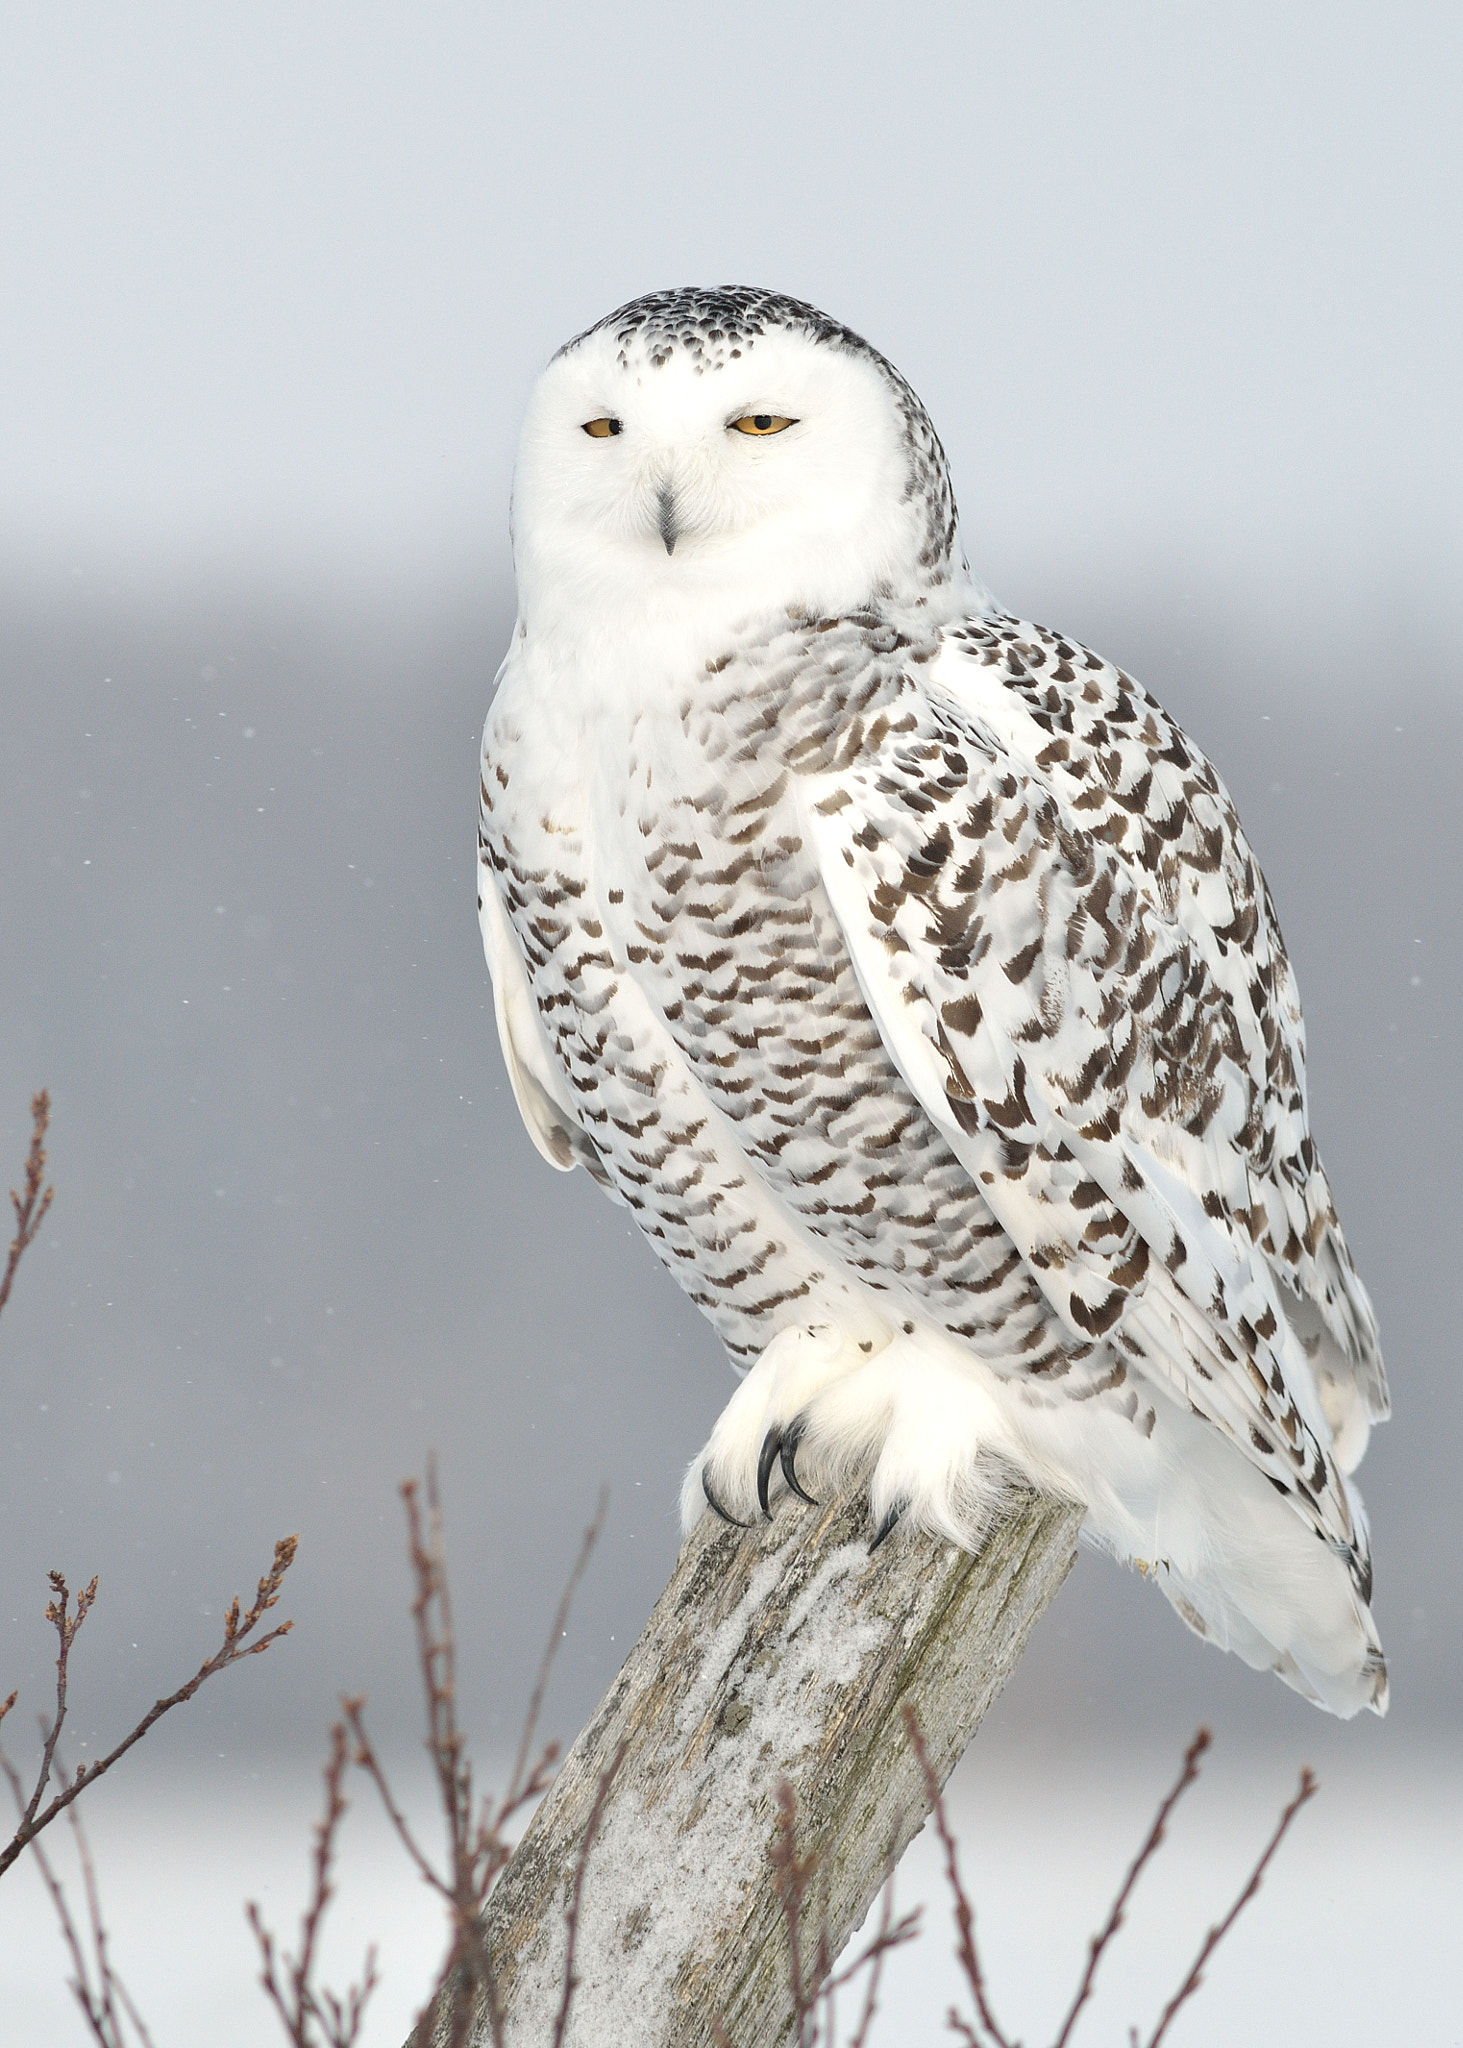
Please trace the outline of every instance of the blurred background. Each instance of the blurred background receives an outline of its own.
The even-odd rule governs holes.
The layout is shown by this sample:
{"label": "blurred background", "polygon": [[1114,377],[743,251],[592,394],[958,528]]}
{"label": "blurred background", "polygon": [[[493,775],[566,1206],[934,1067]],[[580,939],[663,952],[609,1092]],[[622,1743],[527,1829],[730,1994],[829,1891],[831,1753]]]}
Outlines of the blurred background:
{"label": "blurred background", "polygon": [[[1091,2034],[1157,2013],[1308,1760],[1325,1787],[1176,2041],[1462,2038],[1444,1956],[1463,1903],[1459,1304],[1460,698],[1460,16],[1444,5],[1050,4],[472,6],[11,4],[0,43],[0,1172],[18,1182],[35,1088],[52,1090],[55,1204],[0,1325],[0,1691],[21,1688],[8,1746],[25,1763],[51,1683],[44,1572],[102,1581],[73,1662],[69,1760],[98,1753],[212,1651],[230,1595],[252,1589],[277,1535],[299,1531],[288,1642],[214,1682],[88,1798],[117,1962],[165,2044],[270,2040],[240,1902],[285,1921],[302,1894],[315,1771],[339,1692],[357,1692],[411,1803],[425,1800],[397,1483],[438,1454],[461,1639],[461,1717],[489,1771],[515,1731],[555,1598],[603,1481],[612,1505],[548,1695],[549,1729],[571,1738],[616,1669],[675,1561],[677,1480],[733,1384],[711,1333],[585,1176],[551,1174],[522,1134],[500,1063],[474,916],[476,741],[514,612],[506,508],[518,421],[534,377],[557,345],[623,300],[684,281],[767,283],[820,304],[888,353],[924,398],[952,457],[970,560],[1001,600],[1121,661],[1173,709],[1227,777],[1269,877],[1307,1004],[1314,1127],[1384,1331],[1397,1411],[1363,1466],[1395,1702],[1389,1719],[1341,1726],[1188,1636],[1150,1587],[1084,1556],[955,1782],[998,2001],[1015,2031],[1045,2025],[1194,1725],[1214,1727],[1219,1759]],[[437,1966],[432,1903],[376,1825],[362,1791],[346,1832],[341,1954],[379,1940],[387,1979],[369,2040],[398,2042]],[[7,2044],[82,2039],[45,1897],[24,1867],[0,1888],[0,1991]],[[939,1924],[893,1979],[884,2043],[934,2040],[952,1988]]]}

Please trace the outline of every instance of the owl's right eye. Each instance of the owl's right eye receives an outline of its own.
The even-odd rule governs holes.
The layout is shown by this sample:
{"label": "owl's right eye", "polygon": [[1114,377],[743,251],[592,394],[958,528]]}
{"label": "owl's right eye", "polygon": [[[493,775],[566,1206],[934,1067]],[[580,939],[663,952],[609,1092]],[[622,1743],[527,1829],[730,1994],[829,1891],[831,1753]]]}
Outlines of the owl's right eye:
{"label": "owl's right eye", "polygon": [[599,417],[583,424],[582,431],[594,438],[606,438],[618,435],[623,431],[623,421],[613,417]]}

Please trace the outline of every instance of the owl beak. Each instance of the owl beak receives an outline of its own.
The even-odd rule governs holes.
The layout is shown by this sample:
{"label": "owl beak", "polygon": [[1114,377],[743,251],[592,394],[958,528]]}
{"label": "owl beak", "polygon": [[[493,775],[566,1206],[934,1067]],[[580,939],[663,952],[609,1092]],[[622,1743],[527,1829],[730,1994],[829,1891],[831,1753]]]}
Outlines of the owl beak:
{"label": "owl beak", "polygon": [[662,483],[658,495],[658,529],[668,555],[673,554],[679,532],[674,493],[669,483]]}

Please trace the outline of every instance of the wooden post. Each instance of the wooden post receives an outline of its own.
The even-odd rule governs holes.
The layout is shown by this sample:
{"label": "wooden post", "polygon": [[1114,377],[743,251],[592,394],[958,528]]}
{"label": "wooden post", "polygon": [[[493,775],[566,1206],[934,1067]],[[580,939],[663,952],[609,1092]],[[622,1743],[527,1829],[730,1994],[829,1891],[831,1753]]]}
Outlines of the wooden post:
{"label": "wooden post", "polygon": [[[592,1809],[601,1806],[585,1869],[574,1962],[576,1985],[563,2048],[713,2048],[718,2020],[733,2048],[775,2048],[789,2039],[792,2015],[787,1934],[769,1871],[776,1786],[785,1778],[796,1793],[798,1848],[819,1858],[808,1915],[826,1927],[834,1956],[868,1911],[891,1865],[922,1825],[929,1805],[898,1711],[907,1700],[918,1710],[934,1772],[945,1781],[1075,1559],[1080,1509],[1019,1493],[974,1555],[900,1528],[870,1557],[868,1516],[862,1500],[809,1509],[784,1495],[771,1522],[742,1532],[706,1516],[692,1534],[640,1640],[564,1763],[487,1907],[488,1946],[507,2048],[548,2048],[563,1998],[568,1915]],[[445,2013],[429,2015],[416,2039],[423,2044],[446,2039]],[[492,2048],[485,2010],[468,2034],[474,2048]],[[602,1777],[618,1754],[622,1761],[602,1798]]]}

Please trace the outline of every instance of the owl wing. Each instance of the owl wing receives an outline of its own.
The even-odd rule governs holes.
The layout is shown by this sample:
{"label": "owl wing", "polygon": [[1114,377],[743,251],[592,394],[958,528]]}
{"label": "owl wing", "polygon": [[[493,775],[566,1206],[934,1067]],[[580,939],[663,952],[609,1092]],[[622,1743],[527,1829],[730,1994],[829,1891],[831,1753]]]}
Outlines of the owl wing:
{"label": "owl wing", "polygon": [[1230,798],[1216,771],[1158,703],[1126,674],[1079,644],[1031,623],[998,616],[967,623],[948,636],[936,671],[942,683],[988,726],[1029,773],[1047,782],[1074,820],[1120,853],[1139,888],[1187,933],[1231,1007],[1257,1093],[1257,1120],[1240,1134],[1250,1174],[1251,1200],[1236,1217],[1283,1284],[1280,1300],[1312,1363],[1343,1469],[1352,1469],[1365,1447],[1368,1425],[1390,1412],[1373,1308],[1352,1262],[1308,1123],[1305,1087],[1305,1035],[1298,993],[1269,892]]}
{"label": "owl wing", "polygon": [[866,998],[891,1056],[1013,1240],[1079,1350],[1105,1343],[1117,1363],[1129,1357],[1233,1440],[1352,1565],[1359,1585],[1368,1577],[1360,1513],[1330,1451],[1333,1433],[1301,1342],[1285,1314],[1276,1273],[1247,1221],[1257,1198],[1270,1198],[1254,1163],[1268,1103],[1266,1077],[1202,946],[1156,895],[1139,860],[1092,822],[935,673],[911,681],[883,732],[845,751],[850,765],[805,779],[802,799],[807,833]]}
{"label": "owl wing", "polygon": [[534,1147],[551,1166],[566,1173],[583,1161],[587,1142],[568,1096],[568,1081],[548,1042],[532,994],[522,955],[500,898],[491,861],[485,846],[479,860],[479,916],[488,967],[493,987],[495,1016],[502,1050],[519,1113]]}

